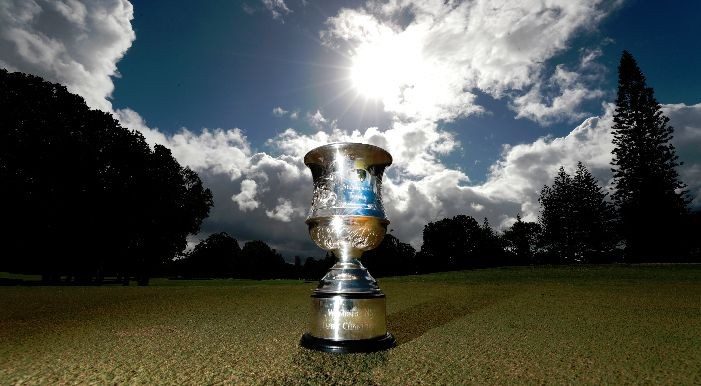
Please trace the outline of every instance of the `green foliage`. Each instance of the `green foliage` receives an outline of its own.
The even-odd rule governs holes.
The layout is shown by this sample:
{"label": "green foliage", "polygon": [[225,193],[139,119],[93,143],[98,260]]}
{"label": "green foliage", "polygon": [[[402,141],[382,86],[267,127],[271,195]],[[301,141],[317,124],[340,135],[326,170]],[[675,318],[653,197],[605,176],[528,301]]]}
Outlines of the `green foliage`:
{"label": "green foliage", "polygon": [[109,113],[89,109],[81,98],[68,92],[64,86],[48,83],[37,77],[0,70],[0,152],[0,210],[3,214],[0,241],[5,249],[0,265],[10,270],[42,273],[51,281],[62,273],[84,283],[94,277],[99,281],[105,272],[119,272],[125,277],[135,275],[145,285],[152,270],[185,248],[187,234],[196,232],[212,205],[212,193],[203,187],[196,173],[180,166],[166,147],[156,146],[152,151],[140,133],[123,128]]}
{"label": "green foliage", "polygon": [[579,161],[574,177],[570,175],[561,166],[551,186],[544,186],[539,198],[542,208],[539,219],[541,227],[544,246],[549,256],[549,262],[569,263],[600,262],[608,258],[614,249],[613,224],[613,210],[611,205],[606,199],[606,194],[585,166]]}
{"label": "green foliage", "polygon": [[613,131],[615,147],[612,160],[615,190],[613,200],[617,206],[621,224],[621,234],[626,243],[626,259],[630,261],[645,261],[682,254],[676,246],[682,245],[679,239],[682,232],[683,218],[687,211],[686,186],[680,180],[675,168],[680,165],[674,147],[671,143],[673,131],[654,96],[653,88],[647,87],[645,77],[631,54],[624,50],[618,67],[619,77]]}

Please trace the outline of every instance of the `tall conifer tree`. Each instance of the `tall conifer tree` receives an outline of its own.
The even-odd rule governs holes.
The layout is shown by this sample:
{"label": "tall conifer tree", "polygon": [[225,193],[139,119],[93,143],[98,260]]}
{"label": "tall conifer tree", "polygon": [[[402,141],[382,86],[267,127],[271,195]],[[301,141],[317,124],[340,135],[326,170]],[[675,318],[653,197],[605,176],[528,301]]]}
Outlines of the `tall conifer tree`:
{"label": "tall conifer tree", "polygon": [[645,77],[631,54],[624,50],[619,65],[619,78],[613,129],[615,147],[612,160],[615,192],[613,198],[618,210],[621,234],[626,244],[626,258],[630,261],[642,261],[665,260],[681,252],[679,236],[687,203],[685,186],[680,180],[675,167],[680,165],[671,141],[673,130],[655,98],[653,88],[647,87]]}
{"label": "tall conifer tree", "polygon": [[586,262],[604,262],[610,258],[615,246],[615,239],[613,235],[615,218],[612,204],[606,199],[608,195],[584,164],[580,161],[577,165],[576,171],[572,179],[572,200],[576,203],[573,209],[573,221],[576,225],[575,241]]}

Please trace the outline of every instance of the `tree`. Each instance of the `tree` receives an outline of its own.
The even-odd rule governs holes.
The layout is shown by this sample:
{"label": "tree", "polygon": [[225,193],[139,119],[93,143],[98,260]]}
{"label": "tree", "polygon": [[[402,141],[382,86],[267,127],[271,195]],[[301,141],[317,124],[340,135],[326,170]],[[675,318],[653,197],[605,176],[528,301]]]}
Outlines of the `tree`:
{"label": "tree", "polygon": [[424,227],[423,236],[423,244],[420,252],[416,256],[416,264],[419,271],[423,272],[442,271],[469,268],[502,265],[503,246],[486,219],[482,226],[471,216],[458,215],[452,218],[447,218],[434,222],[430,222]]}
{"label": "tree", "polygon": [[237,268],[240,269],[241,249],[236,239],[224,232],[213,234],[200,242],[195,247],[188,255],[183,263],[184,276],[215,277],[231,277]]}
{"label": "tree", "polygon": [[616,244],[615,229],[615,217],[613,205],[607,199],[608,195],[598,183],[598,182],[580,160],[572,180],[572,198],[576,204],[573,208],[572,214],[576,216],[574,230],[575,244],[581,254],[583,262],[592,263],[610,262]]}
{"label": "tree", "polygon": [[265,242],[258,240],[254,240],[245,243],[241,251],[242,261],[244,268],[244,277],[260,279],[278,277],[284,276],[288,267],[283,258],[275,249],[270,248]]}
{"label": "tree", "polygon": [[307,257],[303,266],[302,274],[305,280],[317,280],[321,279],[336,262],[336,257],[331,253],[327,253],[323,259],[316,259],[312,257]]}
{"label": "tree", "polygon": [[140,248],[132,249],[130,256],[136,259],[135,267],[139,284],[147,284],[151,272],[154,268],[172,260],[175,255],[185,249],[187,235],[197,233],[202,221],[207,215],[213,203],[211,192],[204,187],[197,174],[189,168],[180,166],[168,149],[160,145],[156,145],[149,158],[147,194],[149,199],[141,202],[148,202],[149,206],[143,210],[151,219],[143,224]]}
{"label": "tree", "polygon": [[613,219],[613,213],[611,205],[606,199],[607,195],[598,184],[596,180],[582,163],[578,162],[574,177],[570,176],[563,167],[559,169],[552,186],[543,186],[539,200],[542,206],[539,220],[542,228],[543,241],[548,254],[548,262],[570,263],[601,262],[612,253],[614,239],[612,235]]}
{"label": "tree", "polygon": [[504,241],[506,251],[512,256],[512,264],[534,264],[539,263],[538,256],[538,249],[541,242],[541,228],[538,223],[522,221],[520,214],[517,214],[517,221],[510,227],[504,231],[502,238]]}
{"label": "tree", "polygon": [[539,219],[543,232],[543,239],[545,243],[548,254],[548,262],[571,262],[575,260],[574,232],[572,227],[576,226],[576,219],[572,216],[573,196],[571,192],[572,188],[572,180],[570,175],[561,166],[553,182],[553,186],[544,186],[540,194],[539,201],[541,205],[541,210]]}
{"label": "tree", "polygon": [[203,187],[196,173],[179,165],[166,148],[157,145],[152,151],[140,133],[123,128],[110,114],[88,108],[79,96],[69,93],[64,86],[47,82],[38,77],[0,70],[0,149],[0,211],[3,215],[0,237],[4,250],[0,262],[0,266],[17,271],[41,273],[46,280],[54,281],[64,274],[78,282],[100,281],[105,272],[121,273],[123,277],[138,275],[140,284],[147,284],[150,271],[185,248],[187,234],[196,232],[212,205],[211,192]]}
{"label": "tree", "polygon": [[506,264],[505,257],[505,251],[503,241],[492,228],[487,218],[485,216],[481,229],[479,241],[476,253],[478,264],[476,265],[487,266],[501,266]]}
{"label": "tree", "polygon": [[404,243],[391,234],[387,234],[378,247],[364,253],[361,258],[362,264],[369,270],[372,275],[377,277],[413,273],[415,250],[410,244]]}
{"label": "tree", "polygon": [[680,180],[675,168],[680,165],[674,147],[671,142],[673,131],[654,96],[653,88],[647,87],[645,77],[631,54],[624,50],[618,69],[619,78],[613,128],[614,146],[612,164],[614,192],[613,199],[617,207],[620,220],[620,231],[626,245],[625,252],[628,261],[649,261],[667,259],[672,255],[679,255],[681,225],[687,210],[688,200],[684,185]]}
{"label": "tree", "polygon": [[423,229],[423,242],[421,250],[417,256],[417,264],[420,271],[424,272],[445,271],[459,269],[467,266],[469,261],[475,256],[477,241],[480,237],[481,229],[476,220],[469,216],[459,215],[452,218],[447,218],[434,222],[429,222]]}

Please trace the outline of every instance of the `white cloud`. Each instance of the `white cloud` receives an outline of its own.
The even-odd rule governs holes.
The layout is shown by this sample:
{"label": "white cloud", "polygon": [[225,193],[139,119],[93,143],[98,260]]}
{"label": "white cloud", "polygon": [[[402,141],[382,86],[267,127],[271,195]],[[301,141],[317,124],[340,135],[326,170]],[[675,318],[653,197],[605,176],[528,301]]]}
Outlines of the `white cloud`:
{"label": "white cloud", "polygon": [[307,113],[307,120],[312,127],[318,130],[322,130],[326,127],[328,122],[327,120],[323,115],[320,110],[318,110],[313,114],[310,112]]}
{"label": "white cloud", "polygon": [[[562,65],[557,65],[553,74],[546,82],[536,82],[529,92],[514,99],[511,107],[517,112],[516,118],[527,118],[546,126],[555,122],[564,121],[572,122],[584,118],[587,114],[578,110],[584,101],[598,99],[605,95],[601,89],[592,89],[584,82],[585,77],[579,72],[569,71]],[[592,59],[592,54],[584,56],[580,72]]]}
{"label": "white cloud", "polygon": [[74,0],[5,0],[0,3],[0,65],[11,71],[16,70],[41,76],[48,80],[66,85],[69,91],[82,95],[89,107],[111,111],[109,98],[114,88],[111,77],[118,75],[116,63],[125,53],[135,38],[131,23],[133,16],[133,7],[127,0],[101,0],[82,3]]}
{"label": "white cloud", "polygon": [[165,134],[161,132],[156,128],[149,128],[142,116],[135,111],[129,108],[113,110],[113,114],[122,126],[141,132],[147,142],[152,146],[156,144],[167,146],[168,144],[168,139]]}
{"label": "white cloud", "polygon": [[[289,119],[296,120],[299,116],[299,110],[290,111],[286,110],[279,106],[276,106],[272,111],[273,115],[277,117],[288,117]],[[327,121],[325,119],[318,110],[317,113],[313,115],[308,115],[309,121],[316,127]]]}
{"label": "white cloud", "polygon": [[240,210],[245,212],[253,210],[258,208],[259,204],[256,200],[257,188],[257,183],[253,180],[249,179],[245,179],[241,181],[241,192],[238,194],[231,197],[232,201],[236,202],[238,205]]}
{"label": "white cloud", "polygon": [[292,12],[287,6],[283,0],[261,0],[266,9],[271,12],[274,19],[282,21],[282,17]]}
{"label": "white cloud", "polygon": [[274,116],[279,117],[281,117],[287,114],[289,112],[278,106],[279,107],[275,107],[272,111]]}
{"label": "white cloud", "polygon": [[[485,0],[466,2],[425,1],[397,0],[380,5],[370,2],[364,9],[344,9],[327,21],[328,29],[321,34],[323,41],[330,46],[347,47],[355,61],[354,67],[366,68],[367,77],[382,83],[380,93],[385,109],[403,120],[450,120],[484,111],[481,106],[476,105],[474,92],[478,90],[497,98],[522,96],[524,90],[530,89],[530,94],[523,102],[527,107],[540,100],[538,86],[547,61],[567,47],[567,43],[576,31],[593,27],[609,10],[603,1],[574,2],[565,0],[544,2],[539,0],[512,2],[496,2]],[[529,118],[548,115],[554,119],[563,116],[568,119],[566,107],[577,105],[581,100],[594,97],[583,89],[583,79],[575,89],[564,92],[560,99],[553,101],[550,112],[533,106],[523,116]],[[596,56],[588,56],[590,62]]]}
{"label": "white cloud", "polygon": [[198,171],[205,171],[227,175],[232,180],[238,179],[249,166],[251,154],[250,146],[243,132],[237,128],[226,130],[218,128],[214,129],[203,128],[200,133],[195,133],[185,128],[176,133],[167,135],[155,128],[149,127],[138,113],[130,109],[120,109],[113,112],[122,125],[142,133],[150,145],[160,144],[169,148],[178,161]]}
{"label": "white cloud", "polygon": [[278,200],[278,205],[272,210],[266,210],[265,212],[268,217],[284,222],[290,222],[293,216],[304,217],[305,211],[294,208],[291,201],[280,197]]}

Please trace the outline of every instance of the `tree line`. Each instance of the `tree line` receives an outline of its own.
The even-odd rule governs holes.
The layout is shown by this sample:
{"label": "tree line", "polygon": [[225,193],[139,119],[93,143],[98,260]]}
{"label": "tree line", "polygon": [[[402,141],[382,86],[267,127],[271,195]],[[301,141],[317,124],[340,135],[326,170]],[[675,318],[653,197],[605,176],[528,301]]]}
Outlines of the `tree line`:
{"label": "tree line", "polygon": [[[336,260],[330,253],[321,259],[295,257],[294,264],[286,263],[280,254],[261,240],[240,244],[227,233],[212,234],[183,256],[187,235],[197,233],[213,204],[212,195],[194,171],[180,165],[167,148],[159,145],[150,148],[140,133],[122,127],[110,114],[88,108],[81,97],[69,93],[63,85],[49,83],[38,77],[0,70],[0,206],[3,216],[0,238],[3,248],[0,271],[40,273],[46,282],[100,283],[107,274],[126,284],[133,279],[144,286],[154,273],[188,278],[205,277],[269,278],[280,277],[319,279]],[[505,265],[700,261],[701,214],[690,211],[688,194],[675,169],[680,165],[671,142],[673,131],[632,55],[624,50],[618,69],[619,77],[613,130],[612,189],[602,187],[581,161],[571,175],[563,166],[539,194],[541,208],[537,222],[526,222],[517,214],[516,221],[503,231],[495,231],[486,218],[480,223],[466,213],[425,224],[420,251],[388,234],[377,249],[366,252],[361,259],[375,276],[408,274]]]}

